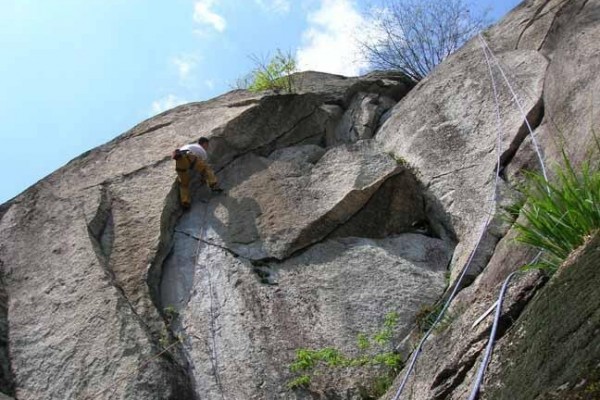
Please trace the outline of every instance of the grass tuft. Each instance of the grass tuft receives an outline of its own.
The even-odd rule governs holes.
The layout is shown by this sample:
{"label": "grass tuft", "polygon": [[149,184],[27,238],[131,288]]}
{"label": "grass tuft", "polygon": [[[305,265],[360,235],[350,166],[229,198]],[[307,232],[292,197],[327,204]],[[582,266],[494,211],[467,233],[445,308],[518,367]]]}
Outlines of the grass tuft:
{"label": "grass tuft", "polygon": [[522,213],[526,219],[525,223],[515,223],[518,234],[517,240],[542,250],[545,254],[537,263],[527,266],[530,267],[546,269],[553,273],[573,250],[582,245],[587,235],[600,228],[600,172],[597,166],[588,161],[584,162],[579,171],[575,169],[563,150],[563,157],[564,165],[557,169],[555,182],[547,183],[540,173],[526,173],[525,182],[519,189],[527,198],[526,206],[522,209]]}

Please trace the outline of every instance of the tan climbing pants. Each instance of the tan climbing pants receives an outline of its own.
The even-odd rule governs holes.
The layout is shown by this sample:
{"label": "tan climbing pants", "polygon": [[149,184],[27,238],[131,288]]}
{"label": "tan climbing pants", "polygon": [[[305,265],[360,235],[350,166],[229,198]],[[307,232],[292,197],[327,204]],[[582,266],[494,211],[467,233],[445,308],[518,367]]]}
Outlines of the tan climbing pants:
{"label": "tan climbing pants", "polygon": [[217,178],[209,165],[202,159],[191,153],[187,153],[176,159],[176,169],[178,177],[181,204],[190,206],[191,200],[189,187],[191,179],[190,170],[193,169],[201,173],[208,184],[211,188],[217,185]]}

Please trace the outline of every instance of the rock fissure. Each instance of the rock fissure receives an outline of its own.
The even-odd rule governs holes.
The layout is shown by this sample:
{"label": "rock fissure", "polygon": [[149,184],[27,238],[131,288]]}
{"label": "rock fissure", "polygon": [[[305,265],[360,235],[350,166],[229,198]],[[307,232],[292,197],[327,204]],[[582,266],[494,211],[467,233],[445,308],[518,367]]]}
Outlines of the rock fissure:
{"label": "rock fissure", "polygon": [[[300,138],[297,142],[290,142],[284,149],[288,147],[299,146],[307,144],[314,144],[322,148],[326,147],[324,144],[322,139],[324,138],[326,133],[326,129],[320,131],[313,135],[305,137]],[[270,157],[274,153],[283,149],[281,148],[272,149],[270,153],[266,154],[266,157]],[[262,153],[257,153],[260,154]]]}
{"label": "rock fissure", "polygon": [[[128,172],[123,173],[104,180],[100,182],[85,186],[83,186],[78,190],[82,191],[98,187],[103,187],[109,185],[114,184],[125,178],[130,178],[141,172],[154,169],[162,164],[171,160],[171,156],[166,156],[161,159],[154,162],[152,164],[146,165]],[[57,195],[54,196],[58,197]]]}
{"label": "rock fissure", "polygon": [[137,133],[131,135],[130,138],[138,137],[152,132],[165,127],[169,126],[173,124],[173,121],[169,121],[169,122],[158,124],[147,129],[141,132]]}
{"label": "rock fissure", "polygon": [[262,147],[257,148],[258,154],[261,154],[263,149],[272,147],[274,144],[275,148],[272,150],[267,152],[267,154],[271,153],[272,151],[277,149],[277,145],[280,139],[284,137],[300,127],[303,123],[315,115],[321,104],[318,104],[304,116],[302,116],[295,121],[292,127],[284,131],[277,136],[269,143]]}
{"label": "rock fissure", "polygon": [[151,331],[149,326],[145,320],[139,315],[128,297],[126,292],[119,282],[117,277],[111,266],[111,257],[115,236],[113,214],[112,208],[113,202],[118,200],[113,197],[108,186],[104,185],[101,188],[100,199],[96,213],[88,225],[88,233],[99,262],[105,272],[107,278],[110,283],[117,291],[122,299],[131,311],[142,324],[146,328],[147,332]]}
{"label": "rock fissure", "polygon": [[466,170],[474,168],[478,166],[477,164],[472,164],[465,166],[448,171],[437,174],[433,176],[429,179],[429,181],[428,185],[432,185],[434,181],[438,179],[457,172]]}
{"label": "rock fissure", "polygon": [[[530,18],[525,26],[521,31],[517,40],[517,42],[514,48],[516,51],[518,48],[523,36],[528,29],[540,18],[544,16],[542,12],[550,2],[548,1],[549,2],[545,2],[539,7],[536,10]],[[550,11],[547,12],[551,12],[551,9]]]}
{"label": "rock fissure", "polygon": [[0,223],[1,223],[4,216],[9,210],[12,206],[13,204],[18,203],[14,200],[11,200],[7,202],[0,205]]}
{"label": "rock fissure", "polygon": [[[278,150],[276,143],[281,139],[299,127],[301,123],[307,120],[315,114],[319,107],[317,105],[313,110],[296,121],[292,127],[277,135],[273,140],[268,143],[258,147],[254,147],[236,154],[223,165],[215,169],[216,174],[217,173],[225,169],[239,159],[249,154],[258,154],[267,156],[274,151]],[[299,139],[299,142],[303,142],[310,137]]]}
{"label": "rock fissure", "polygon": [[180,230],[175,229],[174,232],[181,234],[200,242],[205,244],[211,246],[221,249],[231,254],[235,258],[247,259],[250,263],[251,260],[244,257],[233,250],[229,248],[210,241],[188,232]]}
{"label": "rock fissure", "polygon": [[558,9],[555,13],[553,17],[552,21],[548,29],[547,29],[543,38],[540,42],[540,44],[537,49],[538,51],[542,51],[547,40],[551,33],[554,29],[557,22],[562,12],[566,7],[570,0],[566,0],[559,4],[558,4],[556,8]]}
{"label": "rock fissure", "polygon": [[[511,162],[519,149],[527,137],[531,135],[527,123],[523,122],[523,124],[519,129],[518,133],[514,136],[513,140],[509,143],[508,148],[500,155],[500,174],[505,180],[504,172],[506,168]],[[544,108],[543,97],[540,96],[539,100],[526,116],[527,121],[532,131],[535,131],[541,124],[544,118],[545,111]]]}
{"label": "rock fissure", "polygon": [[[353,216],[357,215],[386,180],[400,172],[397,170],[389,175],[383,180],[378,182],[371,186],[358,190],[353,190],[347,193],[345,197],[338,202],[330,211],[326,213],[312,224],[306,226],[303,230],[298,233],[296,240],[291,243],[292,254],[325,239],[330,234],[350,220]],[[357,199],[361,199],[360,204],[353,212],[345,214],[342,218],[338,217],[339,212],[347,207],[344,203],[354,203]],[[336,221],[333,226],[323,221]],[[307,243],[302,245],[299,243]]]}
{"label": "rock fissure", "polygon": [[227,107],[230,108],[244,107],[250,105],[256,104],[260,104],[260,100],[262,99],[246,99],[248,100],[243,100],[241,101],[228,104]]}
{"label": "rock fissure", "polygon": [[[467,344],[463,344],[458,354],[452,358],[457,362],[447,366],[434,376],[430,389],[434,391],[434,398],[440,400],[444,399],[462,384],[469,371],[471,371],[482,354],[490,334],[493,318],[493,313],[487,317],[488,325],[486,328],[478,332]],[[517,292],[511,295],[510,288],[505,302],[509,303],[508,307],[504,305],[502,314],[501,314],[495,340],[497,343],[506,335],[538,291],[543,287],[546,281],[543,276],[532,281],[525,281],[525,285],[519,287]],[[462,324],[462,329],[472,329],[468,323]],[[516,283],[510,287],[517,287]]]}
{"label": "rock fissure", "polygon": [[4,261],[0,258],[0,392],[13,396],[14,394],[15,383],[12,371],[9,344],[9,338],[8,303],[9,298],[6,289],[6,285],[4,279]]}
{"label": "rock fissure", "polygon": [[579,14],[583,11],[584,7],[588,4],[589,0],[584,0],[581,6],[577,12],[577,14]]}

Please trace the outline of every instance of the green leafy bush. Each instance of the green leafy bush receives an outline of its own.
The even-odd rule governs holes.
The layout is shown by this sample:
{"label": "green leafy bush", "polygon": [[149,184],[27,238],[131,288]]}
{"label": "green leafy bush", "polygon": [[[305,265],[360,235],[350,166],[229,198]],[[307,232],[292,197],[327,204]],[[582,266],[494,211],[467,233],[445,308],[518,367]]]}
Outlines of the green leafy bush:
{"label": "green leafy bush", "polygon": [[554,271],[571,252],[582,244],[586,236],[600,228],[600,172],[597,165],[588,161],[583,163],[578,172],[563,151],[563,166],[557,167],[555,183],[548,183],[540,173],[526,173],[525,183],[518,189],[525,195],[527,201],[521,212],[526,219],[526,223],[516,223],[515,227],[518,232],[517,240],[535,247],[543,251],[543,256],[536,264],[528,266]]}
{"label": "green leafy bush", "polygon": [[297,63],[295,57],[290,53],[284,53],[278,49],[275,55],[267,62],[264,61],[255,56],[251,56],[252,61],[254,62],[255,66],[247,82],[249,82],[248,90],[255,92],[266,90],[282,90],[292,93],[294,88],[291,74],[297,71]]}
{"label": "green leafy bush", "polygon": [[390,343],[398,321],[398,313],[390,312],[385,316],[382,328],[370,337],[361,332],[357,337],[357,356],[349,356],[334,348],[328,347],[320,349],[296,349],[295,361],[289,366],[290,371],[300,375],[288,382],[287,387],[291,389],[310,386],[312,377],[320,374],[322,369],[345,368],[377,368],[379,374],[360,388],[361,396],[366,399],[376,398],[383,394],[392,383],[394,378],[403,366],[403,361],[400,355],[394,352]]}
{"label": "green leafy bush", "polygon": [[[438,317],[442,310],[444,304],[438,304],[436,305],[426,305],[422,306],[415,316],[415,322],[419,331],[424,333],[430,330]],[[448,309],[436,326],[434,330],[437,333],[441,333],[447,329],[458,317],[463,310],[458,310],[455,312],[451,312]]]}

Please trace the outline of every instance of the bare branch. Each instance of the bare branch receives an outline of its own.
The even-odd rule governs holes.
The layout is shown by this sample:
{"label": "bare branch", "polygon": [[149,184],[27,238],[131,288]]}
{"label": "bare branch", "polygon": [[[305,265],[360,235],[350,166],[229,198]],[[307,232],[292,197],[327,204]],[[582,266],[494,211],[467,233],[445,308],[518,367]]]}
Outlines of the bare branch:
{"label": "bare branch", "polygon": [[376,28],[381,36],[378,40],[363,41],[361,45],[364,57],[370,63],[373,68],[384,69],[398,69],[414,81],[419,81],[444,59],[461,47],[465,42],[488,24],[487,11],[477,16],[470,12],[469,7],[463,0],[388,0],[385,4],[384,11],[376,14],[375,20]]}

